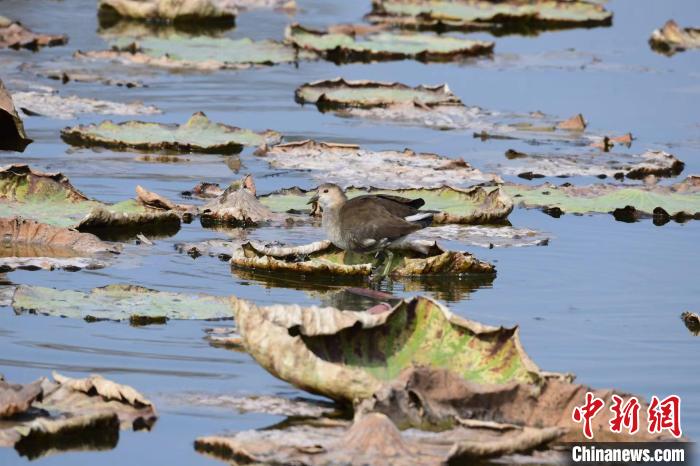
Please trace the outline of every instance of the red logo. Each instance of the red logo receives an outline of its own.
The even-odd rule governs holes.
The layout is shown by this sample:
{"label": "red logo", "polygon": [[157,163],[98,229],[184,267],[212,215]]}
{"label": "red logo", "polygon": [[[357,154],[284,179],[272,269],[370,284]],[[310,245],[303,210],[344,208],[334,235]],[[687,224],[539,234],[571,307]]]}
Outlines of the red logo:
{"label": "red logo", "polygon": [[648,414],[648,433],[660,433],[664,430],[668,430],[673,436],[677,438],[681,437],[682,433],[680,425],[680,407],[681,401],[679,396],[671,395],[660,401],[657,396],[652,396],[651,402],[647,412]]}
{"label": "red logo", "polygon": [[595,397],[593,393],[587,391],[586,396],[586,403],[582,406],[578,406],[574,408],[572,415],[573,420],[578,423],[583,422],[583,434],[589,439],[593,439],[592,422],[593,417],[604,407],[604,401],[600,398]]}

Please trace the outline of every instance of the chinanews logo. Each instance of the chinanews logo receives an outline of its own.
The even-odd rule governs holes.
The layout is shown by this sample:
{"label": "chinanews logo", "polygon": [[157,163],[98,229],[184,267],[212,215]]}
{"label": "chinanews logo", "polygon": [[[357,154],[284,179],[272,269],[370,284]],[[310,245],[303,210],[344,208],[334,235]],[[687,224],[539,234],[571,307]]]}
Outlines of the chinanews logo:
{"label": "chinanews logo", "polygon": [[[657,396],[652,396],[648,406],[632,395],[626,398],[615,394],[611,395],[609,409],[605,411],[606,401],[591,392],[586,392],[583,404],[575,406],[571,414],[573,422],[581,425],[582,434],[587,441],[570,445],[570,464],[639,464],[690,465],[693,457],[691,450],[692,444],[682,439],[681,414],[681,398],[676,395],[670,395],[662,399]],[[600,435],[607,441],[594,443],[597,429],[604,428],[612,434]],[[615,438],[615,434],[623,435],[618,442],[610,442]],[[607,418],[600,418],[608,412]]]}

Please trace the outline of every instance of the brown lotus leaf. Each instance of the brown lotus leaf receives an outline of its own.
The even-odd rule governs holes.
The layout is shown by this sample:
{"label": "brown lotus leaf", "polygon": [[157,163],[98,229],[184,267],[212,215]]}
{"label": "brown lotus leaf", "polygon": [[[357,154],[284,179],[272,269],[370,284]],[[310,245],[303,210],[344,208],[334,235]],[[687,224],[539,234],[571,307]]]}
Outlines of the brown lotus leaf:
{"label": "brown lotus leaf", "polygon": [[[475,420],[526,426],[558,428],[564,429],[565,434],[560,440],[564,442],[576,442],[585,441],[581,424],[572,420],[573,408],[584,404],[587,391],[604,400],[606,409],[592,419],[595,440],[601,442],[670,440],[670,435],[650,434],[643,428],[632,436],[628,432],[614,433],[609,430],[609,407],[613,405],[612,395],[617,394],[626,401],[630,395],[613,389],[595,390],[579,384],[572,383],[570,377],[545,376],[536,384],[515,381],[505,384],[480,384],[465,379],[448,370],[423,367],[417,367],[406,370],[394,380],[387,383],[372,396],[367,398],[357,408],[357,412],[382,412],[403,428],[442,429],[464,424],[464,420]],[[640,397],[640,413],[645,413],[649,405]]]}
{"label": "brown lotus leaf", "polygon": [[16,110],[11,96],[0,79],[0,149],[5,150],[13,150],[22,152],[27,145],[33,141],[27,137],[24,128],[23,123]]}
{"label": "brown lotus leaf", "polygon": [[[241,186],[235,185],[231,186],[225,190],[221,195],[205,204],[201,209],[202,222],[222,223],[244,226],[254,226],[268,222],[280,216],[275,214],[258,200],[254,193],[254,185],[251,177],[248,182],[244,182]],[[253,191],[249,190],[248,187],[252,187]]]}
{"label": "brown lotus leaf", "polygon": [[557,124],[557,128],[565,130],[578,131],[582,131],[586,129],[587,124],[582,114],[579,113]]}
{"label": "brown lotus leaf", "polygon": [[22,385],[18,385],[10,384],[0,379],[0,418],[10,417],[28,410],[34,401],[42,396],[43,392],[41,385],[41,379],[30,384]]}
{"label": "brown lotus leaf", "polygon": [[690,49],[700,48],[700,28],[687,28],[681,29],[674,20],[668,20],[661,29],[657,29],[653,31],[649,41],[651,48],[656,51],[664,54],[670,56],[676,53]]}
{"label": "brown lotus leaf", "polygon": [[298,424],[285,429],[267,429],[241,432],[224,436],[202,437],[195,441],[195,450],[222,460],[256,464],[293,464],[301,466],[312,466],[386,464],[401,466],[437,465],[450,464],[471,459],[479,459],[527,452],[547,444],[556,439],[562,432],[558,429],[540,429],[530,428],[502,433],[481,429],[474,429],[462,427],[439,433],[414,431],[400,432],[386,416],[378,413],[370,413],[357,418],[353,422],[328,420]]}
{"label": "brown lotus leaf", "polygon": [[688,329],[692,334],[696,336],[700,335],[700,317],[697,313],[689,312],[691,311],[686,311],[681,314],[681,318]]}
{"label": "brown lotus leaf", "polygon": [[7,18],[0,16],[0,48],[11,48],[15,49],[26,48],[36,50],[40,47],[48,46],[65,45],[68,41],[67,35],[52,35],[38,34],[33,32],[18,22],[12,21]]}

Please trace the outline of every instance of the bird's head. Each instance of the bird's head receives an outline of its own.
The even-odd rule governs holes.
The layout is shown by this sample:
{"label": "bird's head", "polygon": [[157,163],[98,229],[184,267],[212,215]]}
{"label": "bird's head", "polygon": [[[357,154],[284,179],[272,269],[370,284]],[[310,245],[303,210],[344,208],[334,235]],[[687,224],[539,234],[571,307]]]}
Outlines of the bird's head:
{"label": "bird's head", "polygon": [[327,209],[341,206],[347,199],[342,189],[335,184],[330,183],[326,183],[319,186],[314,196],[309,200],[308,204],[317,203],[323,210],[327,210]]}

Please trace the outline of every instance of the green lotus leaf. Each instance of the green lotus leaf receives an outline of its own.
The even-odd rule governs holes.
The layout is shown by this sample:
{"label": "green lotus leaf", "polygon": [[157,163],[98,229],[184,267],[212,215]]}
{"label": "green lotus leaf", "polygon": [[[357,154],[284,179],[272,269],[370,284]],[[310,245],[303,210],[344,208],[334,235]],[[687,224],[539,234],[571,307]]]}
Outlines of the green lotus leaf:
{"label": "green lotus leaf", "polygon": [[347,81],[341,78],[329,80],[317,81],[305,84],[296,89],[295,98],[298,103],[315,103],[321,108],[342,108],[347,107],[368,108],[410,103],[416,103],[430,107],[441,105],[448,105],[463,106],[461,100],[450,91],[447,85],[411,87],[400,83],[391,83],[367,81]]}
{"label": "green lotus leaf", "polygon": [[235,318],[245,348],[257,362],[274,375],[302,389],[340,401],[352,402],[370,397],[387,381],[394,379],[405,369],[417,366],[448,369],[467,381],[484,384],[501,384],[511,382],[535,382],[541,379],[541,372],[522,349],[517,328],[489,327],[457,316],[438,303],[427,298],[419,297],[392,305],[379,305],[370,312],[343,311],[333,308],[303,308],[296,305],[282,305],[259,307],[243,300],[232,299]]}
{"label": "green lotus leaf", "polygon": [[[459,189],[446,186],[436,188],[423,188],[387,190],[371,188],[347,188],[346,195],[350,198],[365,194],[389,194],[412,198],[422,198],[425,202],[423,209],[439,211],[434,217],[434,224],[492,224],[504,222],[512,210],[513,204],[510,198],[499,188],[491,188],[477,187],[466,189]],[[258,197],[262,203],[274,212],[298,212],[307,210],[307,203],[314,193],[298,188],[291,188]]]}
{"label": "green lotus leaf", "polygon": [[521,30],[525,27],[535,29],[548,29],[574,27],[608,26],[612,24],[612,14],[601,6],[584,1],[540,0],[531,1],[513,0],[498,2],[479,0],[374,0],[373,9],[368,18],[371,22],[411,28],[463,29],[470,30],[480,29],[513,30]]}
{"label": "green lotus leaf", "polygon": [[12,217],[19,216],[49,225],[72,228],[82,231],[93,231],[101,237],[110,237],[132,229],[167,232],[179,229],[180,219],[175,211],[151,208],[135,200],[129,200],[110,205],[89,198],[72,186],[68,179],[60,173],[44,173],[32,170],[28,165],[16,164],[6,166],[0,169],[0,217]]}
{"label": "green lotus leaf", "polygon": [[107,147],[124,150],[131,149],[146,151],[167,150],[182,152],[198,152],[227,154],[240,152],[244,146],[255,146],[278,143],[281,137],[279,133],[269,130],[262,133],[212,122],[201,112],[197,112],[183,125],[170,125],[132,121],[117,123],[105,121],[97,125],[81,125],[63,130],[60,135],[68,144]]}
{"label": "green lotus leaf", "polygon": [[412,58],[422,61],[449,61],[470,56],[489,54],[493,51],[494,46],[493,42],[470,40],[452,37],[421,34],[398,34],[382,32],[370,34],[364,37],[348,34],[313,30],[295,24],[288,27],[285,34],[286,41],[301,49],[315,52],[320,54],[327,59],[338,62],[377,60],[391,60]]}
{"label": "green lotus leaf", "polygon": [[111,320],[116,321],[128,320],[135,325],[141,325],[153,323],[163,323],[171,319],[218,320],[232,317],[227,298],[203,295],[188,295],[177,293],[157,291],[134,285],[115,284],[93,289],[90,293],[68,290],[60,290],[42,287],[21,285],[16,289],[12,302],[12,306],[16,313],[29,313],[83,319],[87,321]]}
{"label": "green lotus leaf", "polygon": [[236,39],[200,36],[188,37],[178,34],[165,37],[148,36],[141,38],[136,42],[128,38],[119,39],[113,43],[113,49],[102,51],[91,51],[77,54],[78,58],[82,56],[101,59],[116,60],[134,64],[141,64],[174,68],[187,68],[207,70],[232,68],[236,69],[254,66],[296,62],[301,59],[312,59],[317,56],[308,52],[299,52],[292,47],[275,41],[254,41],[248,38]]}
{"label": "green lotus leaf", "polygon": [[535,207],[567,213],[579,214],[594,213],[613,213],[621,219],[625,219],[624,213],[628,210],[630,215],[651,216],[668,216],[680,218],[700,217],[700,177],[692,176],[683,181],[669,187],[661,186],[634,186],[606,185],[601,184],[582,187],[572,186],[557,186],[549,184],[538,186],[508,185],[502,187],[516,203],[526,207]]}

